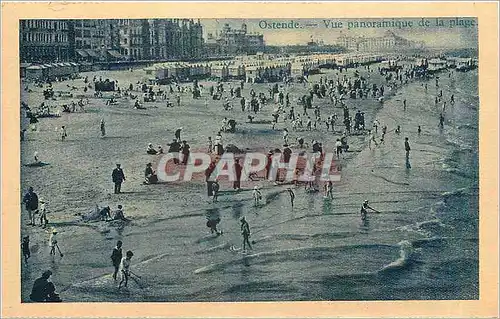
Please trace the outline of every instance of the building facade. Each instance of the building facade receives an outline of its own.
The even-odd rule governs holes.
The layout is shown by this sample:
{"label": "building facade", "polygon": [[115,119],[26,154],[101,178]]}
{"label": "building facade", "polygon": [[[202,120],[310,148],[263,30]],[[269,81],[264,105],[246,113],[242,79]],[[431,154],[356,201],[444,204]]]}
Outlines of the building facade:
{"label": "building facade", "polygon": [[164,48],[164,53],[160,55],[161,59],[191,59],[202,58],[204,50],[203,30],[200,21],[195,22],[191,19],[161,19],[157,21],[159,35],[159,38],[163,43],[158,46]]}
{"label": "building facade", "polygon": [[243,23],[240,29],[236,29],[232,28],[226,23],[216,38],[216,42],[220,48],[219,49],[220,54],[225,55],[256,54],[255,53],[263,51],[265,44],[263,34],[248,34],[247,25]]}
{"label": "building facade", "polygon": [[363,37],[365,36],[356,37],[348,36],[342,33],[337,40],[337,45],[338,45],[352,51],[370,52],[377,51],[386,51],[410,49],[419,49],[424,47],[424,42],[412,41],[396,35],[391,31],[386,31],[381,37]]}
{"label": "building facade", "polygon": [[74,34],[73,25],[70,20],[42,19],[35,20],[30,19],[28,20],[20,20],[19,32],[20,48],[20,58],[21,62],[36,62],[43,63],[72,61],[74,58]]}
{"label": "building facade", "polygon": [[196,23],[193,19],[83,19],[79,20],[22,20],[20,28],[20,49],[22,62],[50,62],[67,61],[90,62],[106,62],[120,60],[130,61],[190,59],[198,59],[203,57],[205,53],[204,46],[203,29],[199,19]]}
{"label": "building facade", "polygon": [[75,57],[76,61],[101,62],[119,59],[121,57],[116,49],[117,48],[118,38],[117,29],[112,20],[106,19],[97,19],[95,20],[73,20],[74,30],[74,37]]}

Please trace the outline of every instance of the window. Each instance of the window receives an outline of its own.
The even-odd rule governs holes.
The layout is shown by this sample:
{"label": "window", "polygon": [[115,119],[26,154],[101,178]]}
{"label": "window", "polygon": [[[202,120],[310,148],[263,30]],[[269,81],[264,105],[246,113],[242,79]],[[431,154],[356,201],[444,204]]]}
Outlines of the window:
{"label": "window", "polygon": [[126,42],[128,42],[127,38],[124,38],[124,44],[129,44]]}

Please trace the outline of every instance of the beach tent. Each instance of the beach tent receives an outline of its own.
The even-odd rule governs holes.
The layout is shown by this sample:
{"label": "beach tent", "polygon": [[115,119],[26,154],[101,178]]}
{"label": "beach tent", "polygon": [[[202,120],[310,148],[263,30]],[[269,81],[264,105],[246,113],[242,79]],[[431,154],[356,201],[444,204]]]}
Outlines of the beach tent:
{"label": "beach tent", "polygon": [[29,80],[42,80],[44,76],[44,69],[46,68],[41,65],[32,65],[26,68],[26,79]]}
{"label": "beach tent", "polygon": [[248,83],[254,83],[260,79],[261,77],[262,67],[261,67],[257,65],[253,65],[245,68],[245,81]]}
{"label": "beach tent", "polygon": [[26,69],[32,65],[31,63],[21,63],[20,66],[20,76],[21,78],[25,78],[26,76]]}
{"label": "beach tent", "polygon": [[224,79],[228,77],[229,76],[229,72],[228,67],[224,64],[220,64],[222,65],[213,65],[211,69],[211,75],[212,77],[216,77],[222,79]]}

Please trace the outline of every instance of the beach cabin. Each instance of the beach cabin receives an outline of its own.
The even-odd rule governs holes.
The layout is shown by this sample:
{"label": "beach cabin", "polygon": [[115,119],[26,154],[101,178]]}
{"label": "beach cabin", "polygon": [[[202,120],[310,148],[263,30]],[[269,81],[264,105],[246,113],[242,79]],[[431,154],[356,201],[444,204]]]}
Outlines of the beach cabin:
{"label": "beach cabin", "polygon": [[68,62],[63,62],[65,63],[53,63],[51,69],[50,67],[49,77],[50,79],[61,78],[69,78],[73,76],[78,73],[77,69],[75,73],[75,66]]}
{"label": "beach cabin", "polygon": [[242,64],[233,64],[229,66],[228,67],[228,77],[234,79],[241,79],[245,78],[245,66]]}
{"label": "beach cabin", "polygon": [[299,62],[294,62],[296,63],[292,63],[291,68],[291,76],[294,77],[301,77],[305,75],[305,69],[303,63]]}
{"label": "beach cabin", "polygon": [[460,72],[464,72],[476,68],[476,66],[473,59],[471,58],[457,58],[455,62],[455,69]]}
{"label": "beach cabin", "polygon": [[428,61],[428,72],[431,73],[438,72],[447,68],[447,61],[442,59],[432,59]]}
{"label": "beach cabin", "polygon": [[262,68],[260,66],[256,65],[250,65],[252,66],[247,66],[245,69],[245,81],[248,83],[255,83],[260,81],[261,77],[261,72]]}
{"label": "beach cabin", "polygon": [[80,62],[78,68],[79,68],[79,72],[88,72],[92,71],[92,63],[88,62]]}
{"label": "beach cabin", "polygon": [[21,63],[20,66],[20,76],[21,78],[25,78],[26,76],[26,69],[33,64],[29,63]]}
{"label": "beach cabin", "polygon": [[35,80],[39,81],[45,78],[46,77],[46,73],[45,69],[47,69],[42,65],[32,65],[26,68],[26,80],[31,81]]}
{"label": "beach cabin", "polygon": [[227,79],[229,76],[229,71],[228,66],[224,64],[219,64],[221,65],[213,65],[211,68],[211,77],[217,78],[220,79]]}

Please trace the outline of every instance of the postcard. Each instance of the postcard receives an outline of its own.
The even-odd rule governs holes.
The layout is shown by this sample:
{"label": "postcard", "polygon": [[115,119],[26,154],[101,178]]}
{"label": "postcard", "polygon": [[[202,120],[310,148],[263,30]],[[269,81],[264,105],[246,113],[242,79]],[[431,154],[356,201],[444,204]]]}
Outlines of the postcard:
{"label": "postcard", "polygon": [[202,2],[198,3],[64,2],[28,3],[11,2],[2,4],[2,317],[134,317],[217,318],[414,317],[496,317],[498,309],[498,27],[497,4],[484,2],[410,3],[298,3]]}

